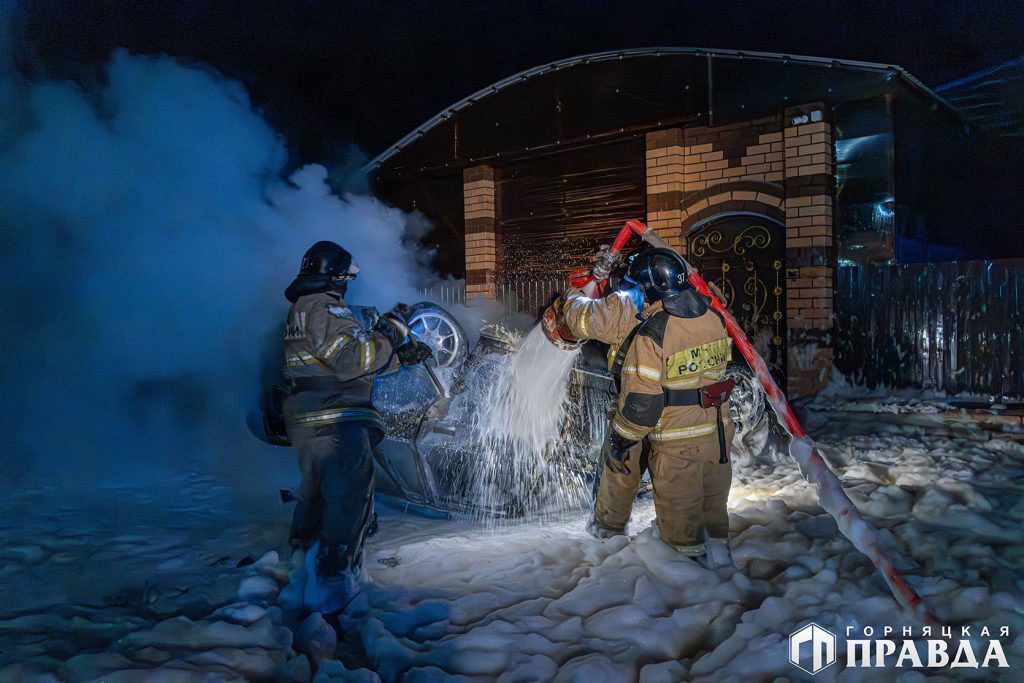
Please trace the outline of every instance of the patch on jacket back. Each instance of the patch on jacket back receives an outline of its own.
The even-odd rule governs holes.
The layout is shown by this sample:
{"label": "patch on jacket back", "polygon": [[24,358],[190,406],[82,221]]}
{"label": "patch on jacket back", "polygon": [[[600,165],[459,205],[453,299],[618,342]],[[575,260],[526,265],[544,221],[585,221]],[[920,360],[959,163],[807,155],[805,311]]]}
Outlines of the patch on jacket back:
{"label": "patch on jacket back", "polygon": [[346,306],[328,305],[327,309],[330,314],[336,317],[346,319],[354,319],[354,316],[350,308]]}
{"label": "patch on jacket back", "polygon": [[667,370],[667,378],[671,379],[704,371],[719,367],[731,360],[731,339],[723,338],[708,343],[688,348],[673,354],[666,360]]}
{"label": "patch on jacket back", "polygon": [[303,311],[293,311],[286,323],[284,338],[287,340],[303,339],[305,334],[307,313]]}

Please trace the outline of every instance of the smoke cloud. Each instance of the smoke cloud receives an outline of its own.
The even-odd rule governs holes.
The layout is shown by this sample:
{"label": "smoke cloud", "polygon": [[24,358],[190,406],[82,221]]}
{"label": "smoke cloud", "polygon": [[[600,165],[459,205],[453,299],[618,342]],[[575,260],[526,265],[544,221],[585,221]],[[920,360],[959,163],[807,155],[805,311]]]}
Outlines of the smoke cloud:
{"label": "smoke cloud", "polygon": [[[0,368],[3,481],[40,472],[88,487],[99,482],[152,480],[198,461],[238,476],[260,468],[262,459],[280,461],[284,452],[259,443],[245,428],[246,413],[256,407],[266,360],[276,361],[287,302],[282,295],[308,246],[320,239],[335,240],[352,252],[363,270],[349,292],[353,302],[386,309],[398,301],[417,301],[417,287],[430,277],[425,254],[405,245],[424,229],[423,221],[365,196],[332,194],[324,167],[310,164],[284,177],[288,153],[282,140],[255,111],[244,88],[206,68],[181,64],[173,59],[116,52],[92,86],[52,81],[25,81],[7,62],[0,65],[0,272],[3,360]],[[7,27],[0,26],[0,46],[10,55]]]}

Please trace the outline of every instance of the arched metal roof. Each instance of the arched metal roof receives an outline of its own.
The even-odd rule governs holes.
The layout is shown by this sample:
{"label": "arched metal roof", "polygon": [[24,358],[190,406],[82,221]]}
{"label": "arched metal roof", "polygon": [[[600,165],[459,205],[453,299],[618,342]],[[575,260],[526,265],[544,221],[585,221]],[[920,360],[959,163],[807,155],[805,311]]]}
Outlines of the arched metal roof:
{"label": "arched metal roof", "polygon": [[955,112],[955,108],[899,65],[778,53],[690,47],[648,47],[592,53],[555,61],[528,69],[500,80],[447,107],[402,138],[364,166],[364,172],[371,172],[453,117],[508,88],[551,74],[585,65],[646,57],[702,57],[708,59],[710,89],[710,65],[714,59],[743,60],[868,72],[884,75],[886,80],[897,79],[922,95]]}
{"label": "arched metal roof", "polygon": [[1024,56],[972,74],[935,88],[959,108],[968,120],[1001,136],[1024,139]]}

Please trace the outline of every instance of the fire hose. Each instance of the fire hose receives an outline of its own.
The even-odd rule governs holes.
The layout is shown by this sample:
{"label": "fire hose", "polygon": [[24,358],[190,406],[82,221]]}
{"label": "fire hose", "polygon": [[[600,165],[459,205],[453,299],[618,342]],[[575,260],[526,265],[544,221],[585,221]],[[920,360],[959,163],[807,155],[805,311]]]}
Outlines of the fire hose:
{"label": "fire hose", "polygon": [[[575,271],[570,275],[570,283],[590,298],[598,294],[600,284],[606,280],[618,263],[621,252],[635,231],[630,221],[626,223],[608,249],[602,252],[591,272]],[[541,325],[545,335],[550,342],[557,347],[567,351],[579,348],[584,341],[577,340],[567,327],[561,312],[563,297],[559,296],[544,312]]]}
{"label": "fire hose", "polygon": [[[816,485],[821,506],[836,520],[840,532],[862,553],[870,560],[883,577],[897,601],[927,624],[939,623],[921,597],[907,582],[882,550],[878,533],[862,516],[818,451],[814,443],[807,435],[784,394],[735,318],[709,288],[708,284],[687,261],[688,281],[697,291],[711,299],[711,308],[723,318],[728,333],[765,390],[769,403],[791,437],[790,456],[796,461],[805,480]],[[673,248],[640,220],[632,219],[627,222],[608,252],[608,259],[616,258],[633,231],[654,248]],[[545,311],[544,326],[550,340],[552,332],[549,328],[548,315]],[[595,283],[599,275],[608,276],[594,267]]]}

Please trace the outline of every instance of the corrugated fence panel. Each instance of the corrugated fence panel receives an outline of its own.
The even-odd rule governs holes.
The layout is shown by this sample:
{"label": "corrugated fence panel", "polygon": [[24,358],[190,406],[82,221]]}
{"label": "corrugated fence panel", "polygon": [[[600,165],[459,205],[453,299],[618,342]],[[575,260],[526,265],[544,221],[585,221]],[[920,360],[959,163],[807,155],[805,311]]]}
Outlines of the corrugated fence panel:
{"label": "corrugated fence panel", "polygon": [[600,245],[610,243],[627,219],[646,216],[646,160],[643,136],[519,163],[502,170],[497,190],[503,280],[525,277],[541,279],[548,276],[564,276],[572,269],[590,264]]}
{"label": "corrugated fence panel", "polygon": [[854,382],[868,386],[917,387],[945,391],[951,395],[962,392],[999,397],[1024,397],[1024,260],[1003,260],[899,265],[882,267],[846,266],[839,268],[836,286],[836,366]]}

